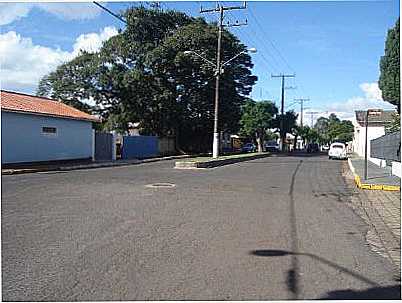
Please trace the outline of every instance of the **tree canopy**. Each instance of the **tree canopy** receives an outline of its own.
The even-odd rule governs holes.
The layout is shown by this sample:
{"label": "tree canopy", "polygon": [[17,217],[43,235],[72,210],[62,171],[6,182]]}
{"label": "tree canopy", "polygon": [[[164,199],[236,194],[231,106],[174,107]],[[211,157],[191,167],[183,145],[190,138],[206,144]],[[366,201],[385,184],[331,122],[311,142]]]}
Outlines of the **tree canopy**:
{"label": "tree canopy", "polygon": [[275,116],[278,112],[278,110],[274,103],[270,101],[262,101],[256,102],[250,99],[245,102],[242,108],[242,114],[240,122],[242,134],[253,138],[257,142],[258,150],[260,153],[263,149],[262,145],[265,138],[268,130],[274,126],[274,120]]}
{"label": "tree canopy", "polygon": [[400,30],[399,25],[400,21],[399,17],[394,27],[388,30],[388,32],[385,44],[385,52],[380,61],[380,68],[379,87],[382,92],[382,96],[383,100],[389,102],[397,107],[399,114],[400,112]]}
{"label": "tree canopy", "polygon": [[317,133],[318,137],[315,140],[322,144],[325,144],[337,141],[347,142],[352,140],[353,138],[354,127],[351,121],[347,120],[340,120],[336,115],[332,113],[328,118],[322,117],[318,118],[316,123],[313,128]]}
{"label": "tree canopy", "polygon": [[[214,68],[197,57],[184,54],[187,50],[195,51],[214,62],[216,57],[217,26],[206,23],[203,19],[190,17],[180,12],[141,8],[129,8],[124,14],[128,24],[125,30],[108,40],[98,52],[91,54],[83,53],[76,58],[64,64],[41,80],[37,91],[38,95],[52,97],[102,116],[106,122],[104,126],[110,129],[127,130],[128,122],[140,122],[142,133],[161,136],[176,135],[181,145],[187,149],[210,149],[212,138],[214,91]],[[221,77],[219,113],[220,130],[236,131],[240,128],[241,107],[257,78],[251,74],[252,63],[249,55],[244,53],[225,66],[224,73]],[[222,36],[222,63],[247,49],[234,35],[225,30]],[[97,106],[87,108],[81,101],[91,99]]]}

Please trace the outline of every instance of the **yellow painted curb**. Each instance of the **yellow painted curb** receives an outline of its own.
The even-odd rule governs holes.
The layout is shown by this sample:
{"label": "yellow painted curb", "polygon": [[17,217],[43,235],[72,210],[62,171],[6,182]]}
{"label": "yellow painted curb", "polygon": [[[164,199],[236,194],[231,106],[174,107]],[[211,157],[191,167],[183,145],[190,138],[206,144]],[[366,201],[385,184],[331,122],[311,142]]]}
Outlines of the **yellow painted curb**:
{"label": "yellow painted curb", "polygon": [[354,179],[357,187],[361,189],[376,190],[395,191],[400,191],[400,186],[388,185],[377,184],[373,184],[361,183],[361,181],[360,176],[359,176],[355,174],[355,175]]}

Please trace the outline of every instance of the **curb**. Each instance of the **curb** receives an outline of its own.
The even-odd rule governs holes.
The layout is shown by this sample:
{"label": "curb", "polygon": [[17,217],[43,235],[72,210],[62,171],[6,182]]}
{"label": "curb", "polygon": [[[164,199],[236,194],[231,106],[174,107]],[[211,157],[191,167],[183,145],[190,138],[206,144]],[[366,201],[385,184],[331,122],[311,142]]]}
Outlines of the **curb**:
{"label": "curb", "polygon": [[92,169],[99,168],[114,167],[134,165],[149,163],[163,161],[178,159],[196,157],[193,155],[181,155],[177,156],[173,156],[158,158],[153,158],[141,160],[128,160],[131,162],[117,162],[95,163],[83,165],[64,166],[48,168],[28,169],[2,169],[1,175],[13,175],[29,173],[33,173],[55,171],[68,171],[84,169]]}
{"label": "curb", "polygon": [[349,157],[348,160],[349,167],[352,172],[354,176],[354,180],[357,187],[361,189],[371,190],[375,190],[394,191],[400,191],[400,186],[392,185],[379,184],[361,183],[361,179],[360,176],[355,173],[355,169],[353,166],[352,162]]}
{"label": "curb", "polygon": [[178,169],[189,169],[212,168],[226,165],[241,162],[258,159],[267,157],[271,155],[270,153],[264,153],[264,154],[238,158],[228,159],[214,160],[203,162],[189,162],[181,161],[175,163],[175,168]]}

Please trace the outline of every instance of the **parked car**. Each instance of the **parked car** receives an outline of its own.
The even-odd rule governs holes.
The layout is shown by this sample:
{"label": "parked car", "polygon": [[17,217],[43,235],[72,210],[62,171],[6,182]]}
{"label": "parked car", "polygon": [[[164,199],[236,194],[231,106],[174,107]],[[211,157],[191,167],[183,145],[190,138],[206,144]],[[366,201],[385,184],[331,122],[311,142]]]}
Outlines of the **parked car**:
{"label": "parked car", "polygon": [[255,152],[256,150],[256,146],[252,143],[247,143],[244,145],[243,146],[241,150],[243,152]]}
{"label": "parked car", "polygon": [[330,148],[330,146],[326,144],[327,145],[323,145],[322,147],[322,151],[328,151]]}
{"label": "parked car", "polygon": [[279,151],[279,144],[275,141],[269,141],[265,143],[265,147],[266,151],[275,152]]}
{"label": "parked car", "polygon": [[307,152],[310,153],[314,153],[319,151],[319,147],[317,143],[309,143],[307,147]]}
{"label": "parked car", "polygon": [[347,155],[346,146],[344,143],[336,142],[331,144],[328,154],[329,159],[347,159]]}

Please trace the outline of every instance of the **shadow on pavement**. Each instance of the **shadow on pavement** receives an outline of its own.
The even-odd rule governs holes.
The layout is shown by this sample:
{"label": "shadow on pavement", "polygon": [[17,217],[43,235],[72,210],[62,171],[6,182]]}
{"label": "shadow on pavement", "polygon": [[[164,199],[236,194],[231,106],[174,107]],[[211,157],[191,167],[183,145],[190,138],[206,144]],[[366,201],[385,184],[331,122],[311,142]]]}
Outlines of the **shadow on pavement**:
{"label": "shadow on pavement", "polygon": [[[288,290],[291,292],[293,301],[299,299],[300,290],[298,272],[299,274],[299,257],[309,257],[328,266],[336,269],[365,283],[371,288],[366,291],[338,290],[328,293],[328,299],[343,299],[364,298],[368,296],[372,293],[383,299],[396,298],[400,298],[400,286],[396,285],[391,287],[383,287],[377,283],[365,277],[354,271],[314,254],[299,252],[298,247],[298,241],[297,223],[295,203],[294,192],[294,188],[296,176],[304,160],[299,160],[297,165],[292,175],[288,194],[289,196],[289,215],[291,238],[291,251],[268,249],[255,250],[250,252],[251,255],[262,257],[276,257],[291,256],[291,267],[287,273],[287,278],[286,282]],[[302,158],[306,153],[300,155]]]}
{"label": "shadow on pavement", "polygon": [[[377,283],[355,272],[319,256],[313,254],[293,252],[282,250],[274,250],[267,249],[263,250],[254,250],[249,253],[253,255],[263,257],[279,257],[291,255],[292,256],[307,256],[338,270],[359,280],[373,287],[360,291],[347,289],[345,290],[337,290],[329,292],[327,296],[319,299],[337,299],[341,300],[362,299],[401,299],[401,286],[398,284],[390,286],[381,286]],[[288,271],[287,285],[290,291],[297,291],[297,272],[293,269]]]}
{"label": "shadow on pavement", "polygon": [[391,286],[375,287],[366,289],[361,291],[348,289],[344,290],[337,290],[329,292],[327,296],[319,298],[321,300],[397,300],[401,299],[401,285],[393,285]]}
{"label": "shadow on pavement", "polygon": [[305,151],[295,151],[291,152],[283,152],[273,153],[275,156],[280,157],[290,157],[288,156],[295,157],[318,157],[325,156],[329,155],[325,152],[308,153]]}

